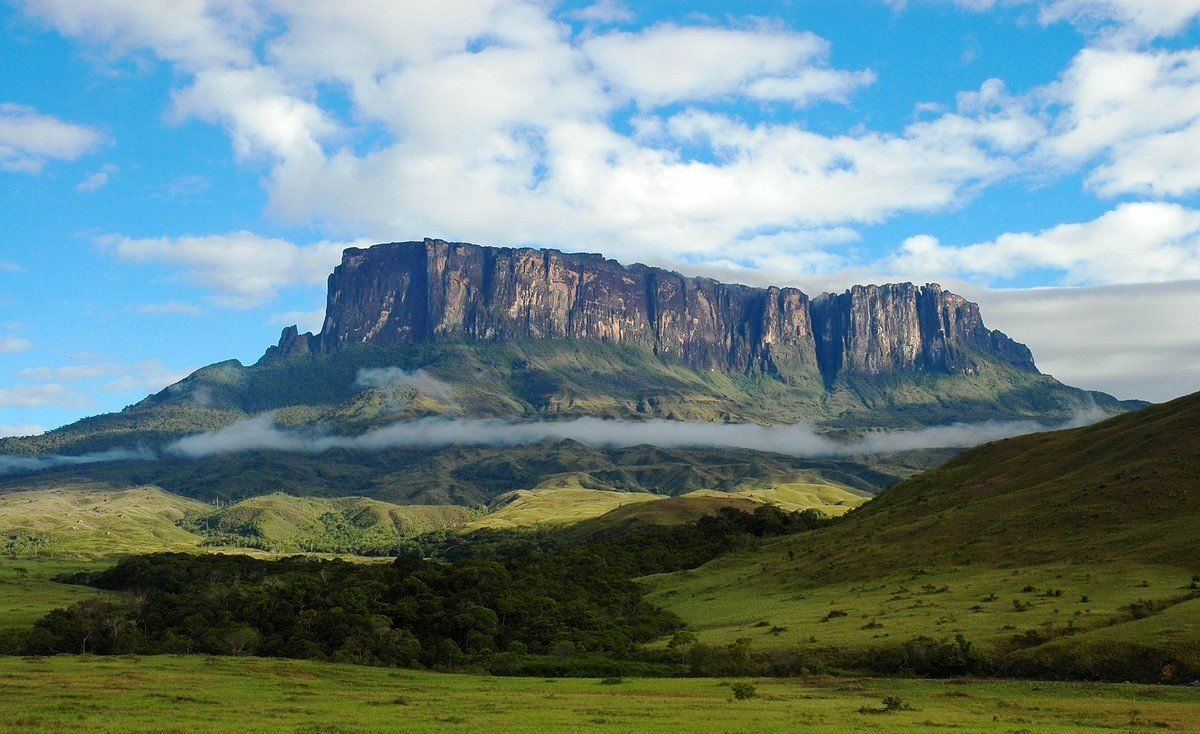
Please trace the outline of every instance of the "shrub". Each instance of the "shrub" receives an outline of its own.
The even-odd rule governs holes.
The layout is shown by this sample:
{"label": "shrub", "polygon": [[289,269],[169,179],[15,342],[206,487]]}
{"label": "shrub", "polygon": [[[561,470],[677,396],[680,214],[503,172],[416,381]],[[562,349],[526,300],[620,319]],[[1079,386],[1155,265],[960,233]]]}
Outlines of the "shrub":
{"label": "shrub", "polygon": [[739,682],[731,685],[731,690],[736,700],[745,700],[753,698],[757,696],[757,692],[756,688],[753,684],[746,682]]}

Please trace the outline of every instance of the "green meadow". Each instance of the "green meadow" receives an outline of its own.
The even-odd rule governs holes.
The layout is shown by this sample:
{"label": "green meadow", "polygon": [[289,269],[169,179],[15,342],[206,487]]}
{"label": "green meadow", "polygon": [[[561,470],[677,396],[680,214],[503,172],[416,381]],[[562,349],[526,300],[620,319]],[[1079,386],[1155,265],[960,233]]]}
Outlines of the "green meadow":
{"label": "green meadow", "polygon": [[[9,732],[283,732],[341,734],[376,732],[695,732],[699,734],[734,732],[931,732],[948,730],[985,733],[1036,732],[1040,734],[1128,731],[1200,732],[1200,689],[1179,687],[956,680],[907,680],[822,677],[739,681],[712,679],[633,679],[619,680],[512,678],[457,675],[269,659],[190,657],[98,658],[61,656],[52,658],[0,658],[0,729]],[[750,685],[750,698],[735,698],[735,684]]]}

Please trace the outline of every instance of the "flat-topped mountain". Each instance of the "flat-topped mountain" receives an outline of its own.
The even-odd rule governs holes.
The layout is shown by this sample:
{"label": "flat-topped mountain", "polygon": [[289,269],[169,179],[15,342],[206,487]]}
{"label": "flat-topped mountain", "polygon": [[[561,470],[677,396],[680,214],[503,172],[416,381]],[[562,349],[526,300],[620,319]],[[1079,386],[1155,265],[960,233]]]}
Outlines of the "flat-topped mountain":
{"label": "flat-topped mountain", "polygon": [[[181,437],[221,429],[269,411],[278,429],[310,436],[352,436],[400,422],[435,416],[529,422],[594,418],[778,425],[804,423],[835,435],[958,423],[1025,420],[1024,427],[1059,425],[1084,413],[1117,414],[1141,405],[1067,386],[1037,370],[1028,348],[986,327],[976,305],[935,285],[856,286],[843,293],[810,297],[795,288],[753,288],[640,265],[628,266],[594,255],[425,241],[348,249],[329,279],[327,312],[320,335],[300,334],[294,326],[253,366],[230,360],[211,365],[118,413],[95,416],[35,437],[0,439],[0,455],[72,455],[107,451],[105,463],[61,466],[50,471],[115,484],[155,484],[186,493],[238,497],[279,490],[324,495],[364,494],[387,499],[475,502],[566,474],[598,486],[666,492],[730,487],[726,468],[755,463],[784,467],[750,474],[786,481],[809,469],[851,487],[863,476],[874,491],[948,454],[900,460],[851,459],[834,468],[818,457],[780,459],[761,452],[682,448],[635,466],[611,447],[488,449],[495,424],[479,427],[466,442],[496,453],[502,465],[476,472],[477,458],[454,458],[453,449],[340,450],[314,453],[280,450],[270,440],[247,449],[241,439],[201,458],[181,458],[166,449]],[[268,430],[261,419],[250,431]]]}
{"label": "flat-topped mountain", "polygon": [[1037,372],[1029,349],[1000,332],[986,329],[977,305],[934,284],[921,287],[908,283],[854,287],[841,294],[810,297],[795,288],[759,288],[729,284],[642,265],[626,266],[594,254],[569,254],[554,250],[499,248],[429,240],[348,249],[330,277],[325,321],[320,335],[298,334],[294,327],[285,330],[271,357],[332,352],[363,343],[392,349],[425,342],[486,342],[570,338],[640,347],[693,368],[770,375],[796,384],[814,380],[831,385],[843,371],[869,376],[922,371],[969,374],[980,359],[996,361],[1024,372]]}

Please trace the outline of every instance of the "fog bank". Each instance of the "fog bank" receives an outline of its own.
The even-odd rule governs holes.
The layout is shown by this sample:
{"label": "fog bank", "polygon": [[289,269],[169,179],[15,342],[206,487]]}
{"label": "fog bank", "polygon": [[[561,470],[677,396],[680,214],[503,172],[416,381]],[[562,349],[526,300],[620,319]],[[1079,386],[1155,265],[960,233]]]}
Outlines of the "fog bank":
{"label": "fog bank", "polygon": [[[355,436],[337,436],[280,429],[268,413],[216,431],[185,437],[167,446],[166,454],[195,459],[217,454],[261,450],[316,454],[336,449],[370,451],[397,448],[435,448],[456,445],[511,447],[569,439],[595,448],[621,448],[643,445],[671,448],[749,449],[802,457],[848,457],[899,451],[939,448],[965,448],[999,439],[1053,428],[1030,421],[959,423],[907,431],[873,432],[852,441],[838,441],[819,434],[806,424],[772,427],[749,424],[690,423],[664,420],[626,421],[583,418],[567,421],[535,422],[513,422],[496,419],[460,419],[432,417],[389,425]],[[1104,416],[1086,415],[1068,425],[1082,425]]]}

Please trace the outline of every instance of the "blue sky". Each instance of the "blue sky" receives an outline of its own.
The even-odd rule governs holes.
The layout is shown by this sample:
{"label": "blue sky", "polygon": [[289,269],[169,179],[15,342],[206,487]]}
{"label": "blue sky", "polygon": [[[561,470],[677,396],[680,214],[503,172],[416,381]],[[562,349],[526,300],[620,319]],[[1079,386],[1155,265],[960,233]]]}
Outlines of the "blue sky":
{"label": "blue sky", "polygon": [[558,246],[753,283],[789,283],[817,292],[866,280],[939,281],[981,301],[986,321],[1029,343],[1043,368],[1071,384],[1159,400],[1200,389],[1200,285],[1200,0],[793,0],[785,2],[545,2],[466,0],[454,3],[201,0],[156,4],[133,0],[24,0],[0,6],[0,384],[0,435],[36,431],[133,402],[199,366],[230,358],[253,362],[288,323],[319,329],[325,277],[346,245],[437,236],[486,244]]}

